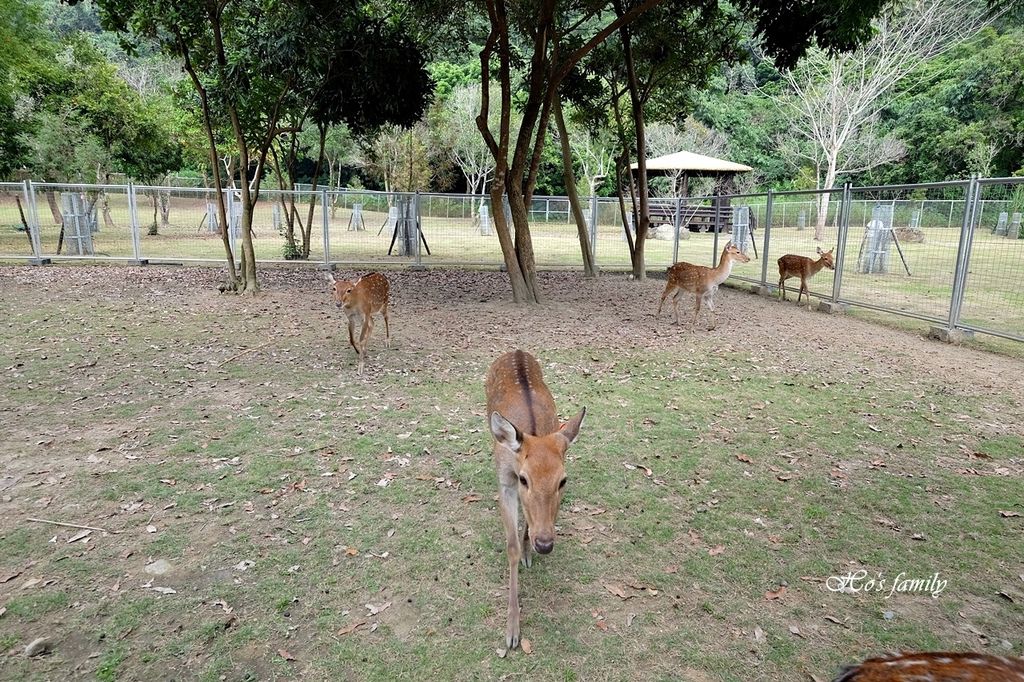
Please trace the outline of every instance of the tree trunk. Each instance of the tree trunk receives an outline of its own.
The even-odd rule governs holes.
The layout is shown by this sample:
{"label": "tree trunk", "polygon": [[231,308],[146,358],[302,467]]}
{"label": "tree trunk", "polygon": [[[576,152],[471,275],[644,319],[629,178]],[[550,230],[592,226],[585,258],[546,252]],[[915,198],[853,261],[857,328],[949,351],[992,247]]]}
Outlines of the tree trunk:
{"label": "tree trunk", "polygon": [[[831,194],[827,192],[822,192],[818,198],[818,212],[815,225],[814,238],[815,241],[821,241],[824,237],[824,229],[827,221],[827,217]],[[830,157],[824,181],[822,185],[822,189],[831,189],[834,185],[837,174],[836,161]]]}
{"label": "tree trunk", "polygon": [[21,221],[30,244],[30,249],[35,256],[33,244],[31,230],[26,220],[20,197],[15,193],[15,199]]}
{"label": "tree trunk", "polygon": [[[637,155],[637,171],[636,175],[639,204],[636,227],[636,239],[632,262],[634,279],[643,280],[646,276],[644,257],[644,249],[650,221],[649,212],[649,197],[646,166],[646,150],[645,117],[633,59],[631,43],[631,32],[629,26],[624,25],[619,29],[627,73],[627,83],[634,123]],[[616,0],[615,5],[618,15],[622,14],[621,3]]]}
{"label": "tree trunk", "polygon": [[491,200],[492,217],[496,233],[498,237],[510,282],[514,303],[521,303],[531,301],[530,291],[519,263],[506,218],[503,201],[503,190],[504,182],[496,180],[492,185],[490,194]]}
{"label": "tree trunk", "polygon": [[212,170],[221,237],[227,261],[228,287],[232,289],[238,289],[239,279],[231,247],[228,218],[225,204],[224,187],[221,174],[220,162],[209,105],[208,94],[195,72],[191,62],[190,55],[183,40],[179,39],[179,44],[182,49],[182,55],[185,69],[199,94],[203,119],[203,125],[210,155],[210,165]]}
{"label": "tree trunk", "polygon": [[[318,159],[313,174],[311,186],[311,194],[306,223],[302,235],[303,239],[302,256],[304,259],[308,259],[310,254],[311,246],[312,225],[314,217],[314,213],[317,202],[317,192],[319,177],[322,170],[325,159],[325,147],[327,131],[327,126],[318,124],[319,132],[319,150]],[[326,205],[321,209],[326,211]]]}
{"label": "tree trunk", "polygon": [[166,227],[170,225],[169,219],[170,209],[170,204],[171,196],[169,191],[162,191],[159,193],[160,205],[160,215],[161,225]]}
{"label": "tree trunk", "polygon": [[148,231],[148,236],[153,236],[158,235],[158,221],[159,201],[158,192],[155,188],[152,195],[153,205],[153,221]]}
{"label": "tree trunk", "polygon": [[597,277],[590,240],[588,227],[581,208],[577,191],[575,174],[573,169],[572,156],[560,97],[554,101],[554,116],[559,135],[563,166],[563,176],[568,199],[577,226],[585,277]]}

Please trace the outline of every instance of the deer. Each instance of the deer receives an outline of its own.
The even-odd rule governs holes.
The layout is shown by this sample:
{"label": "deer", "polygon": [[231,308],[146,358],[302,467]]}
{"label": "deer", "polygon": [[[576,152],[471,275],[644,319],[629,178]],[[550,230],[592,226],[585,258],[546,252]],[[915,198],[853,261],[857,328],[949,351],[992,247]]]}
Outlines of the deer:
{"label": "deer", "polygon": [[926,680],[933,682],[1024,682],[1024,658],[1007,657],[978,653],[904,653],[894,656],[871,658],[855,666],[848,667],[841,671],[833,682],[919,682]]}
{"label": "deer", "polygon": [[695,309],[692,325],[696,325],[703,301],[711,312],[709,331],[715,329],[715,309],[713,298],[719,287],[730,275],[734,262],[746,263],[751,259],[729,240],[723,250],[717,266],[712,268],[679,261],[667,269],[667,282],[659,304],[656,316],[660,316],[663,305],[669,294],[674,294],[672,298],[675,315],[675,324],[679,325],[678,299],[683,290],[695,293]]}
{"label": "deer", "polygon": [[[348,319],[348,331],[350,343],[357,354],[357,374],[363,374],[368,342],[374,326],[373,317],[378,312],[382,313],[385,325],[385,347],[390,347],[390,339],[388,305],[389,301],[389,282],[383,274],[371,273],[353,280],[336,279],[332,273],[328,273],[327,278],[333,285],[333,297],[337,307],[343,310]],[[362,317],[362,325],[358,343],[354,336],[355,321],[358,317]]]}
{"label": "deer", "polygon": [[801,280],[800,290],[798,294],[797,304],[799,305],[801,295],[806,294],[808,306],[810,305],[809,292],[807,285],[807,280],[818,273],[824,267],[834,271],[833,249],[823,252],[819,246],[816,251],[820,257],[816,260],[803,256],[791,254],[784,255],[778,259],[778,265],[780,277],[779,286],[781,300],[786,300],[784,283],[788,278],[799,276]]}
{"label": "deer", "polygon": [[[518,570],[520,563],[527,568],[532,565],[532,550],[539,554],[550,554],[554,547],[556,518],[567,482],[565,463],[567,449],[576,441],[586,414],[586,407],[565,423],[559,422],[552,395],[544,381],[538,361],[527,352],[516,350],[500,356],[491,365],[485,380],[487,408],[498,486],[498,506],[505,534],[509,574],[506,639],[507,649],[516,649],[520,642],[520,619]],[[525,518],[522,535],[517,531],[520,504]]]}

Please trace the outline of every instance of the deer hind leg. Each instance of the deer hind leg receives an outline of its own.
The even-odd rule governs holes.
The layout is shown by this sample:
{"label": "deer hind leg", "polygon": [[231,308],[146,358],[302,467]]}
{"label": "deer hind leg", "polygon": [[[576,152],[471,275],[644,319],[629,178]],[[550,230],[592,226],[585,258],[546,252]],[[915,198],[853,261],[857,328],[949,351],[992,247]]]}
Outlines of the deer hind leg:
{"label": "deer hind leg", "polygon": [[518,647],[520,639],[520,614],[518,594],[518,569],[522,551],[518,533],[518,492],[514,487],[508,486],[500,484],[498,504],[505,532],[509,571],[509,589],[507,611],[506,645],[510,650]]}
{"label": "deer hind leg", "polygon": [[779,284],[780,296],[780,300],[783,301],[787,300],[785,290],[785,277],[780,277]]}
{"label": "deer hind leg", "polygon": [[702,295],[698,293],[695,296],[695,304],[694,315],[692,325],[695,329],[701,309]]}
{"label": "deer hind leg", "polygon": [[388,307],[386,302],[382,309],[383,317],[385,324],[385,347],[390,349],[390,343],[389,320]]}
{"label": "deer hind leg", "polygon": [[801,283],[797,301],[798,305],[799,305],[801,293],[804,295],[809,306],[809,290],[805,278],[801,278]]}
{"label": "deer hind leg", "polygon": [[656,317],[660,317],[663,305],[668,295],[676,289],[671,283],[667,283],[660,300],[656,314]]}

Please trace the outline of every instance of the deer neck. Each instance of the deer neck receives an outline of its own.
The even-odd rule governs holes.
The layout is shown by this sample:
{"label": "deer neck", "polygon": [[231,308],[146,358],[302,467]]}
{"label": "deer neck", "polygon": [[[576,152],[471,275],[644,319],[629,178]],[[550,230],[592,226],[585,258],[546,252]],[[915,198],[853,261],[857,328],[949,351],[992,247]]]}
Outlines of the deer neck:
{"label": "deer neck", "polygon": [[809,269],[809,274],[813,276],[817,274],[825,265],[824,257],[820,257],[819,259],[811,261]]}
{"label": "deer neck", "polygon": [[712,269],[714,273],[713,278],[714,283],[718,285],[725,281],[730,276],[735,260],[727,253],[723,253],[722,257],[718,265]]}

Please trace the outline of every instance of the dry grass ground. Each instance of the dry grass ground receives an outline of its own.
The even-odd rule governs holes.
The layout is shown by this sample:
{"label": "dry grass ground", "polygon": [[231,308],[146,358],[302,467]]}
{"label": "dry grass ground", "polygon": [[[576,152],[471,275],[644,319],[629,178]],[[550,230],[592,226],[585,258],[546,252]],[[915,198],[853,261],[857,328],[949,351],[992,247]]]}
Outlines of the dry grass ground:
{"label": "dry grass ground", "polygon": [[[308,269],[264,269],[264,295],[250,300],[216,294],[214,268],[0,267],[0,653],[0,679],[203,680],[334,679],[824,680],[842,663],[880,651],[912,647],[1022,652],[1024,625],[1024,392],[1021,359],[953,346],[849,317],[831,317],[730,290],[719,292],[719,329],[693,331],[653,317],[662,282],[628,283],[618,275],[589,282],[567,273],[542,275],[546,303],[534,309],[510,305],[501,273],[388,272],[394,294],[391,351],[375,336],[364,377],[357,377],[346,333],[320,276]],[[563,416],[588,406],[588,419],[567,465],[569,479],[555,551],[521,572],[524,632],[533,653],[495,654],[504,639],[505,560],[483,404],[482,378],[491,359],[515,346],[537,354]],[[888,582],[884,592],[829,592],[827,578],[861,569]],[[887,592],[898,573],[949,581],[941,595]],[[21,650],[40,635],[52,639],[52,654],[28,659]],[[45,519],[103,528],[89,533],[30,520]]]}

